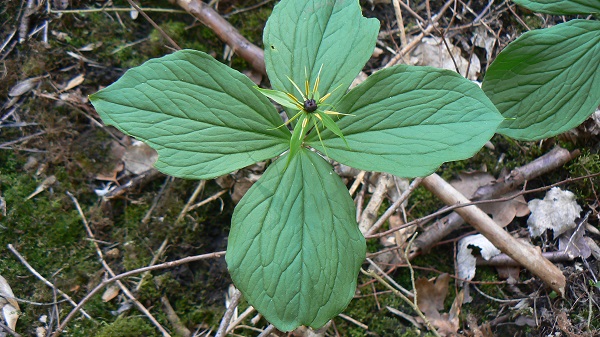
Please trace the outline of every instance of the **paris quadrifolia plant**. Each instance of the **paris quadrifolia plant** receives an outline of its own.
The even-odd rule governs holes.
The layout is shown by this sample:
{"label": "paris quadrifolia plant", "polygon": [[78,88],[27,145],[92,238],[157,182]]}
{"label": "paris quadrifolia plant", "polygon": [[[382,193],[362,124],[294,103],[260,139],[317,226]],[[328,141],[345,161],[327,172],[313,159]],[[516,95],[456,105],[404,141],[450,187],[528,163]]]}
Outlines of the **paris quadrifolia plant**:
{"label": "paris quadrifolia plant", "polygon": [[[365,258],[366,244],[355,218],[355,207],[346,187],[325,158],[363,170],[385,172],[402,177],[426,176],[436,170],[443,162],[470,158],[489,140],[500,126],[505,134],[522,129],[521,138],[530,139],[549,136],[554,125],[573,127],[566,118],[559,122],[540,110],[548,100],[559,108],[575,106],[560,98],[560,86],[574,75],[587,92],[567,94],[582,99],[586,109],[574,113],[580,123],[600,101],[598,21],[568,22],[559,47],[579,51],[571,59],[578,70],[569,72],[569,61],[538,38],[521,42],[535,50],[516,61],[500,53],[497,69],[492,66],[482,88],[453,71],[400,65],[378,71],[350,91],[350,85],[372,55],[380,26],[378,20],[363,18],[358,0],[282,0],[274,9],[264,29],[265,62],[272,89],[260,89],[245,76],[200,51],[184,50],[150,61],[128,71],[115,83],[90,97],[92,102],[105,123],[145,142],[158,151],[157,169],[172,176],[193,179],[215,178],[258,162],[275,158],[261,177],[239,202],[232,217],[226,260],[233,281],[250,304],[278,329],[288,332],[301,325],[319,328],[344,309],[355,294],[358,271]],[[561,85],[541,85],[540,77],[550,71]],[[283,107],[288,118],[282,120],[271,99]],[[535,64],[533,60],[540,55],[545,63]],[[518,103],[530,97],[534,103]],[[523,114],[522,108],[537,110]],[[541,95],[550,90],[550,98]]]}

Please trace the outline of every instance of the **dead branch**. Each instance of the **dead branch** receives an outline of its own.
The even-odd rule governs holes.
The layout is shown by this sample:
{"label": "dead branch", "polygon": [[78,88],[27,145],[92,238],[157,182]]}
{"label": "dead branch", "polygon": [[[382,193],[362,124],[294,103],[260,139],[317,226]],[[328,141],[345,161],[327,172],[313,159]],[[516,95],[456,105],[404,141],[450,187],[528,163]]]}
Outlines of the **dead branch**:
{"label": "dead branch", "polygon": [[167,318],[178,334],[184,337],[188,337],[192,336],[192,333],[183,323],[171,305],[167,297],[162,295],[161,300],[162,304],[167,317]]}
{"label": "dead branch", "polygon": [[14,331],[10,328],[4,324],[0,321],[0,332],[3,331],[9,332],[8,333],[12,336],[17,337],[21,337],[23,336],[19,334],[15,331]]}
{"label": "dead branch", "polygon": [[120,196],[124,194],[131,189],[144,185],[163,175],[157,169],[151,168],[145,172],[133,178],[128,182],[108,192],[103,198],[103,200],[108,200]]}
{"label": "dead branch", "polygon": [[[516,266],[520,266],[520,264],[508,255],[504,254],[500,254],[491,258],[488,260],[483,259],[479,257],[477,259],[477,265],[480,266],[511,267]],[[576,257],[571,253],[564,251],[556,251],[552,252],[543,252],[542,256],[550,261],[555,262],[562,262],[573,261]]]}
{"label": "dead branch", "polygon": [[[507,232],[496,224],[491,218],[475,205],[465,207],[456,209],[456,212],[468,223],[476,229],[500,250],[518,262],[539,278],[560,295],[564,296],[566,281],[565,277],[559,269],[549,261],[542,256],[539,248],[527,244],[514,238]],[[449,205],[469,203],[470,201],[448,183],[436,174],[424,178],[422,184],[444,202]]]}
{"label": "dead branch", "polygon": [[405,202],[413,191],[418,187],[422,180],[422,178],[415,178],[411,183],[406,191],[405,190],[402,194],[384,213],[368,230],[364,235],[371,235],[376,231],[394,214],[401,204]]}
{"label": "dead branch", "polygon": [[233,314],[238,305],[242,294],[238,289],[235,289],[228,306],[226,311],[222,319],[218,330],[215,337],[223,337],[226,335],[226,331],[233,316]]}
{"label": "dead branch", "polygon": [[372,195],[369,202],[363,212],[359,224],[359,228],[363,234],[368,232],[368,231],[376,221],[379,209],[384,200],[388,190],[393,184],[393,177],[389,174],[385,173],[381,173],[378,178],[377,183],[375,190]]}
{"label": "dead branch", "polygon": [[[536,178],[551,171],[561,167],[579,155],[579,151],[575,151],[571,154],[568,150],[558,147],[554,149],[524,166],[513,169],[508,175],[491,184],[480,187],[471,198],[471,200],[489,200],[504,195],[509,192],[514,190],[526,181]],[[455,212],[454,212],[437,221],[426,229],[415,241],[415,248],[411,255],[412,258],[421,251],[425,251],[441,240],[462,225],[465,221]]]}
{"label": "dead branch", "polygon": [[427,26],[423,32],[418,35],[409,43],[402,48],[383,68],[387,68],[397,64],[402,58],[419,44],[423,38],[431,33],[436,27],[438,22],[442,17],[445,12],[449,7],[449,6],[455,2],[454,0],[448,0],[441,9],[439,13],[432,18],[431,24]]}
{"label": "dead branch", "polygon": [[266,67],[264,61],[264,54],[263,50],[249,41],[244,37],[226,20],[222,17],[212,8],[200,0],[169,0],[177,4],[191,14],[216,33],[219,38],[232,48],[235,53],[244,59],[256,70],[263,74],[266,74]]}
{"label": "dead branch", "polygon": [[522,167],[512,170],[509,175],[500,179],[494,183],[480,187],[475,192],[471,199],[476,200],[482,200],[495,198],[514,190],[526,181],[538,177],[562,166],[571,160],[579,156],[580,152],[576,150],[571,153],[567,150],[560,147],[555,147],[551,151]]}

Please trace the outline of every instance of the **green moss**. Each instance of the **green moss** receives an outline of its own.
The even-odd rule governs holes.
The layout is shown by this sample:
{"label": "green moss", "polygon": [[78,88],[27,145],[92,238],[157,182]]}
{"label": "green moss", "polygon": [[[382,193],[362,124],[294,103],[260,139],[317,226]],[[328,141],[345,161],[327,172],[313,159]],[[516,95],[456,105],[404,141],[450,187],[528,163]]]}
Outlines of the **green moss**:
{"label": "green moss", "polygon": [[95,336],[98,337],[146,337],[159,336],[154,331],[155,329],[148,323],[146,319],[139,317],[128,317],[126,318],[119,318],[114,322],[101,328]]}
{"label": "green moss", "polygon": [[[567,168],[571,177],[580,177],[600,172],[600,154],[596,153],[591,153],[589,149],[583,149],[581,155],[567,165]],[[571,184],[569,184],[568,189],[575,193],[579,198],[591,203],[597,198],[600,191],[597,187],[595,191],[589,187],[600,186],[600,176],[577,181]]]}

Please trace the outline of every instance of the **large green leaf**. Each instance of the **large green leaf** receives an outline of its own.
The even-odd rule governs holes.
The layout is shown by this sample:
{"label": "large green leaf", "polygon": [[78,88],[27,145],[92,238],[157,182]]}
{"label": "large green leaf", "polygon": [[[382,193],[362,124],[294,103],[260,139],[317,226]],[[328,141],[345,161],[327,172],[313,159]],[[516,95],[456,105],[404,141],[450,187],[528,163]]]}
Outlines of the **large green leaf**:
{"label": "large green leaf", "polygon": [[115,83],[90,97],[91,101],[106,124],[115,126],[124,132],[145,142],[158,151],[159,157],[155,166],[164,173],[178,177],[198,179],[212,178],[278,155],[287,149],[290,135],[286,128],[275,128],[283,122],[268,99],[253,88],[254,84],[247,77],[217,61],[207,54],[198,51],[184,50],[150,61],[128,71]]}
{"label": "large green leaf", "polygon": [[600,21],[573,20],[550,28],[527,32],[506,47],[498,56],[489,68],[483,82],[482,88],[506,119],[501,125],[498,132],[514,138],[525,140],[535,140],[550,137],[568,130],[582,123],[600,105]]}
{"label": "large green leaf", "polygon": [[581,14],[587,14],[600,13],[600,0],[514,0],[512,1],[535,12],[558,15]]}
{"label": "large green leaf", "polygon": [[327,103],[333,103],[344,94],[351,83],[371,56],[376,42],[379,29],[378,20],[363,18],[358,0],[285,0],[276,5],[265,27],[264,38],[266,67],[273,89],[298,94],[288,78],[289,77],[303,89],[307,74],[312,85],[315,81],[322,65],[319,90],[321,96],[336,89]]}
{"label": "large green leaf", "polygon": [[[424,176],[434,171],[444,162],[468,158],[478,151],[491,137],[503,118],[478,86],[454,72],[430,67],[415,67],[400,65],[377,72],[342,98],[338,105],[338,112],[354,115],[341,118],[337,123],[345,137],[346,142],[328,130],[321,133],[328,156],[337,161],[363,170],[387,172],[404,177]],[[313,131],[308,137],[308,144],[324,152],[323,146]]]}
{"label": "large green leaf", "polygon": [[358,270],[365,257],[365,241],[357,226],[354,205],[345,186],[329,164],[315,153],[303,148],[292,159],[286,169],[287,156],[282,157],[272,164],[241,200],[234,212],[226,257],[229,270],[235,285],[241,290],[244,296],[269,322],[282,331],[290,331],[301,325],[319,328],[345,308],[355,293]]}

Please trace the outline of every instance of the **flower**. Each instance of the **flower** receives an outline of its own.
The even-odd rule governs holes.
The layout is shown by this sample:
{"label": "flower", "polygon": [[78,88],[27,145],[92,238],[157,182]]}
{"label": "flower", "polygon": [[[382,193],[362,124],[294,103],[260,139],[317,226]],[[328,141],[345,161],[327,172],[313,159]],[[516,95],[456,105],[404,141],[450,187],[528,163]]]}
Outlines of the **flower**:
{"label": "flower", "polygon": [[308,75],[306,76],[304,93],[300,88],[291,78],[287,77],[299,94],[300,98],[291,93],[274,90],[264,89],[256,87],[257,90],[269,98],[292,111],[298,111],[293,117],[278,127],[285,126],[298,119],[294,127],[292,136],[290,140],[290,155],[288,158],[288,163],[300,148],[307,133],[314,127],[327,156],[327,151],[321,139],[321,131],[318,124],[320,120],[323,129],[328,129],[341,138],[346,142],[342,132],[330,115],[349,115],[346,114],[322,108],[330,104],[324,104],[325,102],[337,88],[321,97],[318,90],[320,81],[320,77],[323,66],[322,64],[311,90]]}

